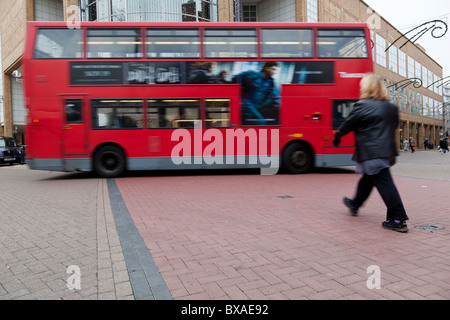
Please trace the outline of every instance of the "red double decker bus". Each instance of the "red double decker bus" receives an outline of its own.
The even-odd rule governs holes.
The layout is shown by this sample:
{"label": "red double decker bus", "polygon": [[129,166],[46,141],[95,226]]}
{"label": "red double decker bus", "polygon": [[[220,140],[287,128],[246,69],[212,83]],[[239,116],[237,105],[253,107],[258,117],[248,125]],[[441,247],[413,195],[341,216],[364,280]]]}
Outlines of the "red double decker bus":
{"label": "red double decker bus", "polygon": [[28,163],[31,169],[66,171],[94,171],[102,177],[118,177],[126,170],[189,169],[208,168],[277,168],[280,164],[288,173],[308,173],[314,166],[325,167],[351,165],[354,141],[351,136],[345,138],[338,149],[332,146],[333,133],[351,110],[359,95],[359,82],[365,74],[373,72],[369,30],[365,24],[287,23],[183,23],[82,22],[76,28],[67,26],[65,22],[29,22],[23,60],[25,96],[29,117],[26,129]]}

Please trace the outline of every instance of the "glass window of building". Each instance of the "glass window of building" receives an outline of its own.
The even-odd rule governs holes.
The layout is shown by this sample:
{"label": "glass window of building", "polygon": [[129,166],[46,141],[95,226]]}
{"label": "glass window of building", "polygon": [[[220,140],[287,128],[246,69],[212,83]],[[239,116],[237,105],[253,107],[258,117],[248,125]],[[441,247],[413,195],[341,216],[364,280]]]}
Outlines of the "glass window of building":
{"label": "glass window of building", "polygon": [[400,87],[399,90],[399,101],[400,109],[401,111],[406,112],[407,104],[407,89],[404,87]]}
{"label": "glass window of building", "polygon": [[394,71],[392,72],[398,73],[398,59],[397,54],[398,50],[396,46],[391,46],[389,49],[389,70]]}
{"label": "glass window of building", "polygon": [[422,79],[423,82],[422,75],[421,64],[417,61],[415,61],[415,77],[418,79]]}
{"label": "glass window of building", "polygon": [[415,112],[416,105],[415,98],[415,91],[411,90],[409,90],[409,96],[408,100],[410,108],[410,113],[414,114]]}
{"label": "glass window of building", "polygon": [[261,31],[262,47],[262,58],[311,58],[313,55],[312,34],[312,30],[288,29],[264,29]]}
{"label": "glass window of building", "polygon": [[187,21],[218,21],[218,11],[217,6],[218,0],[124,0],[80,0],[80,4],[83,12],[83,20],[88,21],[170,21],[174,22]]}
{"label": "glass window of building", "polygon": [[423,77],[422,80],[422,84],[424,88],[427,88],[429,84],[428,83],[428,69],[423,66],[422,67],[422,73]]}
{"label": "glass window of building", "polygon": [[411,79],[415,78],[415,61],[412,57],[408,56],[408,78]]}
{"label": "glass window of building", "polygon": [[418,115],[422,115],[422,104],[423,106],[422,95],[419,93],[417,93],[416,100],[416,114]]}
{"label": "glass window of building", "polygon": [[389,85],[388,89],[389,91],[389,95],[391,99],[391,102],[395,103],[393,104],[398,104],[398,88],[396,84],[391,80],[389,80]]}
{"label": "glass window of building", "polygon": [[428,98],[429,110],[429,116],[430,118],[434,118],[434,111],[435,113],[434,106],[434,100],[430,97]]}
{"label": "glass window of building", "polygon": [[434,91],[433,84],[433,74],[430,69],[429,71],[428,69],[428,79],[427,83],[428,83],[427,87],[429,87],[429,90]]}
{"label": "glass window of building", "polygon": [[423,111],[422,109],[423,116],[428,117],[429,115],[428,97],[427,96],[423,96]]}
{"label": "glass window of building", "polygon": [[205,29],[204,34],[204,42],[205,58],[257,58],[257,48],[256,29]]}
{"label": "glass window of building", "polygon": [[433,74],[433,84],[434,92],[438,94],[439,94],[439,87],[438,89],[439,83],[439,77],[435,74]]}
{"label": "glass window of building", "polygon": [[147,29],[146,39],[147,57],[150,58],[200,58],[200,51],[199,47],[200,43],[198,29]]}
{"label": "glass window of building", "polygon": [[443,120],[443,104],[436,100],[434,101],[435,109],[435,119]]}
{"label": "glass window of building", "polygon": [[439,81],[435,84],[437,85],[438,93],[441,96],[443,96],[443,81],[444,83],[443,79],[438,76],[436,77],[438,77],[437,81]]}
{"label": "glass window of building", "polygon": [[257,20],[257,6],[255,5],[243,5],[242,10],[242,21],[247,22],[256,22]]}
{"label": "glass window of building", "polygon": [[307,22],[318,22],[318,0],[307,0]]}
{"label": "glass window of building", "polygon": [[400,76],[406,77],[406,59],[406,55],[402,50],[398,50],[399,68],[399,70],[398,71]]}
{"label": "glass window of building", "polygon": [[386,51],[385,53],[386,47],[386,42],[384,38],[377,34],[376,35],[376,60],[377,64],[382,65],[380,66],[386,67]]}

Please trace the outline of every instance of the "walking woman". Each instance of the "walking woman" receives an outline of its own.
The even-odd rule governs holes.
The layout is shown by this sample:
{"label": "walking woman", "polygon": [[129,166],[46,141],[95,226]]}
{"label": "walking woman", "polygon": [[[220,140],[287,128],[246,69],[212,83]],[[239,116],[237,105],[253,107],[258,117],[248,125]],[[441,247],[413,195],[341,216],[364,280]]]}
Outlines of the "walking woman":
{"label": "walking woman", "polygon": [[355,197],[351,199],[344,197],[343,202],[349,208],[352,215],[356,215],[359,209],[368,198],[374,186],[378,190],[387,208],[386,220],[381,224],[384,228],[401,232],[408,232],[406,221],[408,218],[398,191],[391,176],[390,167],[395,164],[397,153],[395,134],[399,121],[398,108],[390,102],[385,88],[380,78],[374,74],[370,74],[362,79],[360,85],[360,100],[355,105],[353,110],[335,134],[333,142],[334,146],[338,147],[342,137],[351,132],[355,132],[356,144],[356,149],[352,159],[357,163],[355,172],[363,174],[358,184]]}

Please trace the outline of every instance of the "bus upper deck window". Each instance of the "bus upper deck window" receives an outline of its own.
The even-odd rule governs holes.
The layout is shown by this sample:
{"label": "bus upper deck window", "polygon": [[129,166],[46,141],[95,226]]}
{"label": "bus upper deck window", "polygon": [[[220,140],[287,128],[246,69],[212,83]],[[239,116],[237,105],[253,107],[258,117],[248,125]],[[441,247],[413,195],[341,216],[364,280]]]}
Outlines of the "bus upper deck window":
{"label": "bus upper deck window", "polygon": [[42,28],[38,30],[34,52],[34,59],[77,59],[82,58],[82,38],[81,29]]}
{"label": "bus upper deck window", "polygon": [[147,58],[200,58],[200,44],[199,33],[197,29],[147,29],[147,37],[145,41],[147,48]]}
{"label": "bus upper deck window", "polygon": [[88,58],[141,58],[142,56],[141,48],[142,42],[139,28],[120,28],[112,29],[90,28],[87,33],[87,44]]}
{"label": "bus upper deck window", "polygon": [[205,29],[204,41],[205,55],[206,58],[257,58],[257,46],[256,29]]}
{"label": "bus upper deck window", "polygon": [[313,41],[312,30],[288,29],[264,29],[261,31],[262,45],[262,58],[313,58]]}
{"label": "bus upper deck window", "polygon": [[319,58],[367,58],[368,56],[367,45],[364,30],[360,29],[320,29],[318,32],[318,37],[317,41]]}
{"label": "bus upper deck window", "polygon": [[200,48],[199,31],[196,29],[147,29],[146,40],[147,58],[200,58]]}

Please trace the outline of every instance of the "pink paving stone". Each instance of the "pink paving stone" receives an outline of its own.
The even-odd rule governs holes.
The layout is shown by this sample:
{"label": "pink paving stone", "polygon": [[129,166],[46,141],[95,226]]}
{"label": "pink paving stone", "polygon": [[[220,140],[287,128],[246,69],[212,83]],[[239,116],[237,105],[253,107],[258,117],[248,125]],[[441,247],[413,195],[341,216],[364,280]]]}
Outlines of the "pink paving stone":
{"label": "pink paving stone", "polygon": [[[366,289],[367,266],[380,265],[382,282],[390,293],[383,298],[426,299],[441,292],[445,295],[450,288],[450,264],[447,257],[450,252],[450,217],[447,206],[441,202],[427,200],[445,198],[450,188],[450,182],[399,177],[394,178],[410,218],[408,222],[410,233],[402,234],[383,229],[380,223],[385,219],[386,207],[375,189],[357,217],[350,216],[342,203],[342,196],[353,196],[360,175],[345,173],[265,176],[224,172],[217,174],[185,174],[178,176],[133,177],[115,179],[129,211],[163,277],[168,279],[173,296],[180,299],[197,298],[220,298],[220,289],[230,299],[257,299],[261,297],[287,299],[315,298],[342,299],[349,298],[382,299],[383,295],[377,290]],[[413,228],[424,223],[438,224],[447,228],[433,233]],[[279,288],[262,291],[251,286],[260,279]],[[182,286],[170,279],[178,274]],[[330,280],[339,285],[329,288]],[[286,199],[278,198],[286,195],[293,197]]]}

